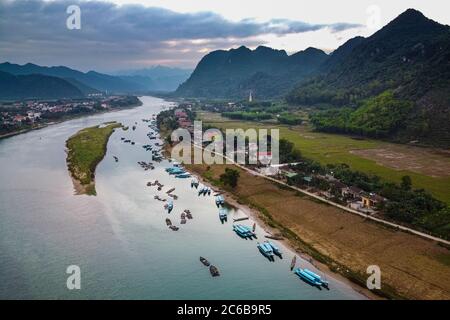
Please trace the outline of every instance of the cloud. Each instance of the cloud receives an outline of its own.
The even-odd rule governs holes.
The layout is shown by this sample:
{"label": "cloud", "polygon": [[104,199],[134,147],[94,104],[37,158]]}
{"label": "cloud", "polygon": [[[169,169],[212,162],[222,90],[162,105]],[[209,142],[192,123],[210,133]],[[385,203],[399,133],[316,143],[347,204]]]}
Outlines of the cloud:
{"label": "cloud", "polygon": [[[118,63],[132,63],[138,61],[172,61],[182,63],[191,60],[190,64],[200,58],[205,51],[238,45],[253,45],[261,41],[264,35],[275,35],[280,36],[327,29],[334,33],[358,27],[358,25],[346,23],[324,24],[313,24],[285,19],[273,19],[269,21],[260,22],[250,19],[245,19],[237,22],[228,20],[213,12],[179,13],[167,9],[137,5],[118,5],[110,2],[98,1],[65,0],[57,1],[28,0],[0,0],[0,51],[4,58],[13,58],[33,60],[66,62],[87,66],[90,59],[93,66],[97,63],[106,69]],[[67,7],[75,4],[81,8],[81,30],[70,30],[66,29]]]}

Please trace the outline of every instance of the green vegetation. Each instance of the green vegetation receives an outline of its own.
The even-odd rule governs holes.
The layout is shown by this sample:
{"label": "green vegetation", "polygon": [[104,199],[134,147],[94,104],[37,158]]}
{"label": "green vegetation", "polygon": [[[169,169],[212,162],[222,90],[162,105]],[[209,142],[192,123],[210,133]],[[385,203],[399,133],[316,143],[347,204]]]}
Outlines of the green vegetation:
{"label": "green vegetation", "polygon": [[232,119],[236,119],[250,121],[256,121],[272,119],[272,115],[268,113],[264,112],[252,112],[236,111],[234,112],[226,112],[222,113],[223,116]]}
{"label": "green vegetation", "polygon": [[224,173],[220,175],[220,182],[224,184],[226,186],[230,186],[228,187],[234,188],[237,186],[239,177],[240,175],[239,171],[234,169],[228,168],[226,168]]}
{"label": "green vegetation", "polygon": [[301,152],[297,149],[294,148],[294,143],[293,143],[283,138],[279,140],[279,149],[280,163],[291,163],[300,161],[302,159]]}
{"label": "green vegetation", "polygon": [[[289,183],[300,187],[309,186],[325,191],[331,190],[335,201],[339,203],[345,204],[345,199],[342,199],[341,190],[334,190],[332,184],[327,180],[313,175],[316,174],[331,174],[341,182],[348,186],[354,186],[360,188],[366,192],[373,192],[389,200],[386,202],[381,202],[378,208],[381,213],[387,217],[397,222],[405,223],[419,229],[430,232],[443,238],[450,239],[450,208],[444,203],[432,197],[429,193],[422,189],[418,189],[412,190],[412,179],[408,176],[403,176],[400,184],[382,181],[379,176],[373,175],[369,175],[363,172],[352,170],[345,164],[323,166],[318,163],[305,158],[299,165],[291,166],[293,170],[297,171],[300,174],[288,179]],[[306,182],[303,178],[312,174],[313,176],[311,182]]]}
{"label": "green vegetation", "polygon": [[[400,183],[403,176],[410,176],[413,182],[413,187],[417,189],[425,189],[438,199],[450,205],[450,177],[446,176],[425,174],[415,171],[408,170],[408,167],[401,166],[396,169],[385,165],[372,158],[360,156],[353,151],[358,150],[367,150],[389,148],[402,150],[410,147],[402,147],[386,142],[378,141],[370,139],[355,139],[348,136],[317,132],[313,132],[310,128],[304,126],[296,127],[289,127],[282,125],[266,124],[262,125],[256,122],[230,121],[220,117],[218,114],[204,113],[198,113],[201,118],[208,126],[219,128],[241,128],[245,130],[249,128],[262,128],[267,129],[276,128],[280,130],[280,138],[286,139],[294,144],[295,149],[300,150],[303,157],[316,161],[322,165],[333,164],[339,164],[346,163],[352,170],[363,172],[369,175],[375,175],[380,177],[383,181],[396,183]],[[448,161],[447,158],[427,152],[426,157],[420,157],[421,164],[426,165],[430,160],[437,161]]]}
{"label": "green vegetation", "polygon": [[293,125],[298,125],[302,124],[303,120],[303,119],[301,116],[287,112],[282,112],[278,117],[278,122],[282,124]]}
{"label": "green vegetation", "polygon": [[76,87],[67,81],[60,78],[38,74],[24,75],[12,75],[12,74],[0,71],[0,99],[9,100],[32,98],[46,99],[75,98],[79,98],[83,97],[82,92]]}
{"label": "green vegetation", "polygon": [[339,133],[348,133],[377,138],[385,138],[393,135],[396,131],[400,130],[413,106],[412,102],[403,101],[395,98],[391,91],[387,91],[379,95],[364,102],[361,107],[354,109],[350,108],[332,109],[320,112],[313,115],[311,121],[317,130],[321,131]]}
{"label": "green vegetation", "polygon": [[78,193],[83,194],[94,195],[96,194],[94,181],[95,177],[95,170],[98,164],[105,156],[107,148],[107,143],[109,138],[116,128],[122,127],[122,124],[114,122],[84,129],[82,129],[66,141],[66,145],[68,150],[67,161],[69,170],[75,182],[80,184]]}
{"label": "green vegetation", "polygon": [[[302,83],[287,95],[287,102],[296,105],[313,105],[325,108],[345,108],[341,110],[331,110],[314,118],[317,129],[331,132],[352,133],[376,137],[390,138],[400,142],[418,141],[423,144],[445,147],[450,146],[450,117],[448,110],[450,99],[450,62],[448,55],[450,48],[449,27],[428,19],[416,10],[409,9],[369,38],[356,38],[349,41],[334,52],[324,65],[325,72]],[[395,92],[395,99],[382,92]],[[366,99],[370,99],[365,105],[361,106]]]}
{"label": "green vegetation", "polygon": [[222,50],[214,51],[206,55],[199,63],[188,80],[179,86],[175,94],[179,96],[188,97],[212,98],[216,99],[225,98],[233,98],[244,99],[248,98],[250,92],[259,99],[281,97],[294,87],[296,83],[316,71],[319,67],[328,57],[324,52],[318,49],[310,48],[289,56],[284,50],[277,50],[261,46],[253,51],[243,46],[239,48],[226,51]]}

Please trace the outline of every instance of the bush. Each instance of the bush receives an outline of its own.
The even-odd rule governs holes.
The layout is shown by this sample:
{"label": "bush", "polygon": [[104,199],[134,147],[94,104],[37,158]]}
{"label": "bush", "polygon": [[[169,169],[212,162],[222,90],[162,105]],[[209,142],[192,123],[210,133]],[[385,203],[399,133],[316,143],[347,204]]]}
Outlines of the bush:
{"label": "bush", "polygon": [[226,168],[224,173],[221,175],[220,176],[220,180],[223,184],[231,187],[234,188],[237,186],[239,177],[239,171],[238,171],[234,169]]}

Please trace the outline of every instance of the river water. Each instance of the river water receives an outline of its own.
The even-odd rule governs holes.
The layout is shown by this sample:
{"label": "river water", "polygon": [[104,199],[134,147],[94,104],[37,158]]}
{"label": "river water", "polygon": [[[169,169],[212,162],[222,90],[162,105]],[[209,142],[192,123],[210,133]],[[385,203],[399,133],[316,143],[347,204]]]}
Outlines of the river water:
{"label": "river water", "polygon": [[[142,97],[143,105],[137,108],[90,116],[61,123],[6,139],[0,140],[0,298],[5,299],[201,299],[363,299],[363,296],[344,283],[329,278],[331,290],[320,290],[310,286],[288,270],[292,254],[286,253],[284,259],[270,262],[257,251],[256,241],[242,240],[232,230],[232,217],[243,213],[230,209],[228,223],[220,224],[213,197],[199,197],[190,187],[190,179],[177,179],[167,174],[164,169],[170,165],[166,160],[156,165],[155,170],[144,171],[136,162],[150,160],[150,154],[140,146],[156,142],[148,139],[146,135],[150,130],[141,119],[148,118],[162,109],[171,106],[169,102],[151,97]],[[73,185],[66,167],[65,140],[80,129],[114,120],[131,127],[128,131],[117,130],[109,139],[107,155],[97,167],[96,176],[97,196],[74,195]],[[155,194],[167,198],[164,191],[174,186],[179,199],[174,202],[174,209],[169,218],[181,228],[176,233],[168,229],[164,221],[168,215],[160,201],[154,199]],[[81,268],[81,290],[68,290],[66,268],[75,264]],[[212,278],[208,269],[200,263],[199,256],[203,256],[219,268],[221,277]],[[188,208],[195,218],[180,226],[180,213]],[[163,192],[146,186],[147,182],[156,179],[164,184]],[[137,145],[122,143],[121,136],[135,141]],[[261,240],[264,234],[258,226],[256,230]],[[135,122],[139,124],[134,132],[131,128]],[[299,261],[303,267],[309,265],[304,261]],[[113,154],[119,158],[119,163],[114,161]]]}

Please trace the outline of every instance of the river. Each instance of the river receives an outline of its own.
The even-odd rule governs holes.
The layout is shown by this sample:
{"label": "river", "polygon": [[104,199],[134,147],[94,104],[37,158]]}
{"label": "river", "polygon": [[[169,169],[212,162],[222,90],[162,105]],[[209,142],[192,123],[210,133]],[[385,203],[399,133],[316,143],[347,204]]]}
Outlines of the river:
{"label": "river", "polygon": [[[213,197],[199,197],[190,187],[190,179],[177,179],[167,174],[164,169],[171,164],[166,161],[156,163],[155,170],[144,171],[136,162],[150,160],[150,154],[140,146],[155,142],[147,138],[148,126],[140,119],[147,118],[172,104],[158,98],[142,97],[143,106],[75,119],[5,139],[0,141],[0,299],[250,299],[365,299],[362,295],[343,282],[328,277],[331,290],[320,290],[305,283],[288,270],[292,255],[281,245],[286,257],[270,262],[256,249],[256,241],[242,240],[232,230],[231,218],[228,222],[221,225]],[[128,131],[117,130],[109,139],[107,155],[96,169],[96,196],[74,195],[73,185],[66,166],[65,140],[80,129],[102,123],[107,121],[118,121],[130,127]],[[174,202],[174,209],[169,218],[181,228],[176,233],[168,229],[164,221],[168,215],[160,201],[153,199],[156,194],[165,195],[154,188],[145,186],[147,182],[156,179],[165,185],[163,191],[173,186],[179,199]],[[81,290],[67,290],[66,267],[77,264],[81,270]],[[219,268],[221,277],[212,278],[208,269],[200,263],[199,256],[203,256]],[[195,218],[180,226],[180,213],[188,208]],[[137,145],[122,143],[121,136],[135,141]],[[239,213],[230,208],[230,218]],[[261,240],[263,233],[258,226],[256,230]],[[135,122],[139,123],[135,131],[131,129]],[[309,266],[307,262],[300,260],[302,266]],[[114,162],[113,155],[119,157],[119,162]]]}

